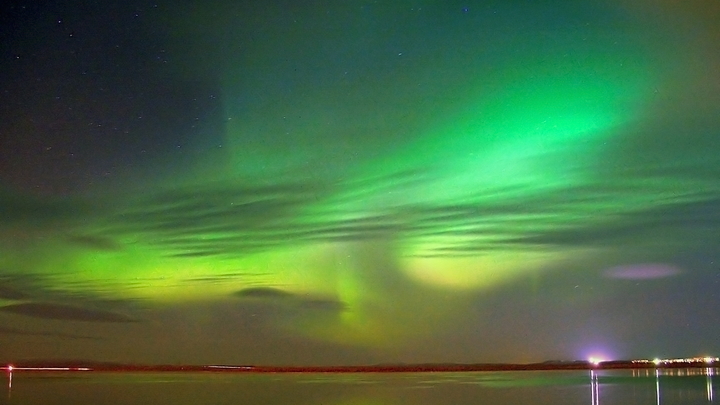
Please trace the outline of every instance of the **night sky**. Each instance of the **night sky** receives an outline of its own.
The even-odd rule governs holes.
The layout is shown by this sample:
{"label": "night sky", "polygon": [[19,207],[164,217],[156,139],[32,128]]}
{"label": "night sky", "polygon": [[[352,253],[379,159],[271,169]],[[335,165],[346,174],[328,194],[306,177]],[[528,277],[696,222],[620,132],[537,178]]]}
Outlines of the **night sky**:
{"label": "night sky", "polygon": [[78,359],[148,363],[316,365],[409,362],[527,362],[596,356],[608,359],[720,355],[720,3],[715,0],[614,0],[380,1],[200,0],[14,1],[0,7],[0,361]]}

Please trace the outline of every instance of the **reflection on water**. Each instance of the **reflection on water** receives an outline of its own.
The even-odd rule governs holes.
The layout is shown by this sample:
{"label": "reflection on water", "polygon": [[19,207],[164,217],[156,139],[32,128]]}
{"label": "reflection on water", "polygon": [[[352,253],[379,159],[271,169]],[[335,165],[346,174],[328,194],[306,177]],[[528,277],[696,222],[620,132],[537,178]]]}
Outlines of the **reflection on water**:
{"label": "reflection on water", "polygon": [[595,405],[634,404],[705,404],[714,402],[713,380],[717,373],[715,368],[701,369],[592,371],[425,373],[301,373],[293,374],[191,373],[20,372],[7,369],[7,394],[0,403],[36,405],[43,404],[129,404],[144,403],[181,405],[188,404],[335,404],[340,405],[451,404],[587,404]]}
{"label": "reflection on water", "polygon": [[713,401],[713,386],[712,377],[714,374],[714,370],[709,368],[705,370],[707,370],[706,377],[706,391],[708,403]]}
{"label": "reflection on water", "polygon": [[599,384],[597,372],[595,370],[591,370],[590,372],[591,388],[591,405],[599,405]]}

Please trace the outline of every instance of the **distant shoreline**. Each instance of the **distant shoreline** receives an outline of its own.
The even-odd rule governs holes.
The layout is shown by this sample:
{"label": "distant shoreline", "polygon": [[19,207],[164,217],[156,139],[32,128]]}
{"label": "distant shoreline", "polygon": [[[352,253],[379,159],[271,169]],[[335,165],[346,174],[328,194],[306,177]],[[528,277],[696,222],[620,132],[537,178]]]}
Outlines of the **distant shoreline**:
{"label": "distant shoreline", "polygon": [[192,372],[215,373],[415,373],[440,372],[520,371],[600,370],[641,369],[696,369],[716,368],[716,364],[703,362],[660,364],[625,361],[613,361],[593,363],[583,361],[567,362],[549,362],[525,364],[497,363],[467,364],[402,364],[343,366],[264,366],[242,365],[145,365],[89,362],[70,362],[66,363],[50,362],[24,362],[20,361],[0,367],[5,372],[97,371],[108,372]]}

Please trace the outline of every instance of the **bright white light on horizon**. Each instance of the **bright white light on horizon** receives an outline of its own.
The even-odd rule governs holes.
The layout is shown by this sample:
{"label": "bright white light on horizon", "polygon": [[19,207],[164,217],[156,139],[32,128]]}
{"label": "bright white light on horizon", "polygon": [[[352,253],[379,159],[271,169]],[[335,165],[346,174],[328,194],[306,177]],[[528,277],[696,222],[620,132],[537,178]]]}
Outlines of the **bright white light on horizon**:
{"label": "bright white light on horizon", "polygon": [[585,344],[583,350],[577,354],[576,359],[586,359],[587,362],[594,365],[598,365],[601,363],[611,361],[618,358],[616,353],[609,344],[599,342],[595,342],[591,344]]}

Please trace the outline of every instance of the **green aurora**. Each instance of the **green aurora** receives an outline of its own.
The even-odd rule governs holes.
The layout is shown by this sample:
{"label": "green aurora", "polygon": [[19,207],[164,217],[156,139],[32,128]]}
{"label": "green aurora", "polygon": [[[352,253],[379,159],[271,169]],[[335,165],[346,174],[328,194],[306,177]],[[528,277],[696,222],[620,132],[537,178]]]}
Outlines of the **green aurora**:
{"label": "green aurora", "polygon": [[[213,77],[220,118],[208,118],[218,137],[196,136],[201,147],[178,159],[168,152],[140,165],[117,166],[113,179],[98,180],[71,193],[43,195],[8,186],[0,197],[0,297],[5,309],[1,315],[9,331],[73,333],[100,341],[66,340],[56,349],[29,350],[16,334],[5,331],[3,357],[90,357],[153,362],[370,362],[380,360],[525,361],[581,355],[583,342],[568,343],[565,339],[593,336],[579,321],[614,298],[621,302],[641,283],[662,291],[671,280],[715,278],[720,199],[719,99],[717,29],[703,25],[700,15],[649,2],[633,8],[614,1],[605,6],[565,2],[512,2],[464,7],[429,1],[417,9],[357,2],[310,7],[254,6],[218,2],[218,8],[186,2],[151,21],[164,29],[167,52],[178,56],[167,72],[150,72],[174,84]],[[520,324],[509,328],[516,334],[505,347],[498,336],[483,338],[483,327],[510,321],[512,309],[498,310],[490,303],[502,291],[514,291],[507,300],[525,299],[526,306],[549,305],[548,331],[538,332],[541,349],[519,349],[533,334]],[[629,324],[647,325],[636,312],[621,320],[609,318],[595,329],[621,340],[637,334]],[[316,354],[302,355],[271,347],[283,339],[306,342]],[[495,350],[449,348],[426,350],[427,346],[451,346],[455,334],[462,341],[497,345]],[[627,344],[614,353],[634,356],[640,346]],[[325,346],[346,353],[333,358],[319,354]],[[201,341],[213,344],[188,355],[188,348]],[[587,338],[608,347],[613,337]],[[565,305],[577,307],[577,318],[566,314]],[[156,340],[132,349],[131,340]],[[716,12],[710,1],[692,3]],[[458,332],[470,324],[478,325],[474,332]],[[549,344],[554,333],[568,336]]]}

